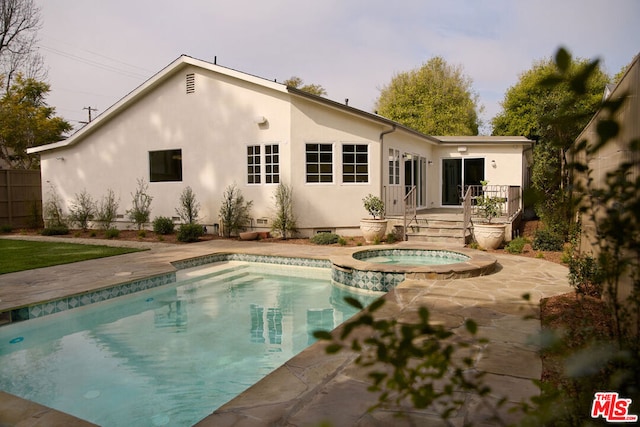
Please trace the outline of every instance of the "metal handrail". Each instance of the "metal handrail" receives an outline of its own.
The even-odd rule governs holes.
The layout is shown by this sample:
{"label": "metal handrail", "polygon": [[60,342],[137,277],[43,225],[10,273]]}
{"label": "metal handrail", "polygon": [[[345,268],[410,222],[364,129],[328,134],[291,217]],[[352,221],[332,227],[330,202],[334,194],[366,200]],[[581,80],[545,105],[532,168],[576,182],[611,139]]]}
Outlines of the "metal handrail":
{"label": "metal handrail", "polygon": [[466,235],[467,229],[471,229],[471,225],[472,207],[471,202],[472,198],[471,193],[472,195],[472,190],[469,186],[466,191],[463,197],[463,240],[466,245]]}
{"label": "metal handrail", "polygon": [[[413,220],[417,220],[417,197],[416,186],[412,186],[407,193],[403,199],[404,212],[403,213],[403,238],[405,241],[408,240],[407,232],[407,228]],[[408,212],[412,214],[411,219],[407,222],[407,214]]]}

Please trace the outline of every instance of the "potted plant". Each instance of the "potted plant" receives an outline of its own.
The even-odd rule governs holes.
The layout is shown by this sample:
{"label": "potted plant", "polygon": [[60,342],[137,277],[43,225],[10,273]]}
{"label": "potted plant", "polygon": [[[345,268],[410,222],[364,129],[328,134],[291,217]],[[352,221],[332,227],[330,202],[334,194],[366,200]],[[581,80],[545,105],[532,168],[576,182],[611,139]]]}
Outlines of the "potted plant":
{"label": "potted plant", "polygon": [[384,217],[384,202],[379,197],[369,194],[363,199],[363,204],[365,209],[369,214],[371,218],[363,218],[360,222],[360,228],[366,242],[369,243],[378,242],[382,240],[386,234],[387,228],[387,221]]}
{"label": "potted plant", "polygon": [[501,207],[504,200],[501,197],[491,196],[485,194],[477,199],[478,212],[480,216],[486,220],[486,223],[474,223],[473,226],[474,237],[479,246],[485,249],[496,249],[501,245],[504,240],[505,234],[505,225],[490,222],[501,214]]}

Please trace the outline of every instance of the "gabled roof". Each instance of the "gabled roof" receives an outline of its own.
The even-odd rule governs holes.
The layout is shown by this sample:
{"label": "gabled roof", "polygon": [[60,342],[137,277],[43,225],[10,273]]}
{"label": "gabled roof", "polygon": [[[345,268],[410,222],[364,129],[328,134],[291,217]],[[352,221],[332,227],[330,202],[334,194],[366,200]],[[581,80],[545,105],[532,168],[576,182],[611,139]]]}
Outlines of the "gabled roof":
{"label": "gabled roof", "polygon": [[105,124],[112,117],[133,103],[140,97],[152,91],[163,82],[178,71],[189,66],[194,66],[248,82],[282,92],[287,92],[286,86],[275,82],[205,61],[200,60],[186,55],[182,55],[117,102],[85,126],[68,138],[58,142],[28,149],[28,153],[36,153],[74,145],[86,137]]}
{"label": "gabled roof", "polygon": [[295,97],[303,98],[346,113],[390,127],[392,131],[399,130],[423,139],[427,142],[433,144],[463,143],[468,144],[477,143],[490,144],[501,143],[508,144],[533,142],[523,137],[446,137],[442,136],[436,137],[424,134],[387,118],[371,113],[306,92],[299,89],[212,63],[194,58],[186,55],[182,55],[113,105],[92,121],[68,138],[59,142],[30,148],[26,151],[30,154],[63,148],[74,145],[104,125],[112,117],[125,109],[139,98],[152,91],[171,76],[180,70],[189,66],[193,66],[248,82],[277,91],[290,94]]}

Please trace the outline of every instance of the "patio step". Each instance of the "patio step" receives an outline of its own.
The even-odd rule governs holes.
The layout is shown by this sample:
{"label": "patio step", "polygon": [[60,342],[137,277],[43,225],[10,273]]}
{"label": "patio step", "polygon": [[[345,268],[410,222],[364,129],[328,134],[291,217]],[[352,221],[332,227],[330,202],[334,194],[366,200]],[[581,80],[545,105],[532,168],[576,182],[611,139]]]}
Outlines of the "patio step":
{"label": "patio step", "polygon": [[463,235],[464,221],[460,218],[418,218],[407,227],[407,240],[412,241],[427,242],[464,247],[471,239],[471,235],[469,230]]}

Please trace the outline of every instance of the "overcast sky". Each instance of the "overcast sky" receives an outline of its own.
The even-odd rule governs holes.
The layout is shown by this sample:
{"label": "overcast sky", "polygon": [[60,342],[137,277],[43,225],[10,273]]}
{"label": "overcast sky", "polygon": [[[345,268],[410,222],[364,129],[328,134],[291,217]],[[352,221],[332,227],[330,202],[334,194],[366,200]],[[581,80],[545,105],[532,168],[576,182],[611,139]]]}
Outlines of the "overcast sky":
{"label": "overcast sky", "polygon": [[47,102],[62,116],[78,128],[78,121],[88,120],[86,107],[97,108],[99,114],[182,54],[209,61],[250,74],[281,82],[292,76],[301,77],[305,83],[321,84],[327,91],[330,99],[342,102],[348,97],[350,106],[372,111],[381,87],[389,83],[395,74],[417,68],[434,56],[442,56],[449,64],[462,66],[485,108],[482,118],[486,123],[498,113],[506,90],[517,82],[520,74],[531,68],[534,61],[552,56],[559,46],[566,46],[576,56],[589,59],[600,58],[609,74],[615,74],[640,52],[638,29],[640,0],[422,0],[261,0],[35,0],[41,9],[40,52],[44,57],[52,90]]}

